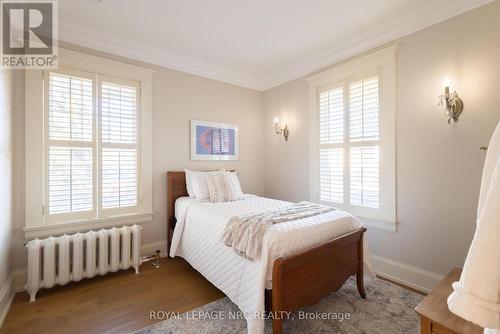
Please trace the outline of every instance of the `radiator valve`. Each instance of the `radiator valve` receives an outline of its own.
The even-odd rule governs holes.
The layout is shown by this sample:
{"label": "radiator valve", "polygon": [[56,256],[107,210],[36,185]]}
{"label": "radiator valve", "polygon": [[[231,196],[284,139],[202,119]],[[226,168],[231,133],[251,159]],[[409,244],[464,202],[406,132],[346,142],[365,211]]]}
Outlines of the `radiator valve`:
{"label": "radiator valve", "polygon": [[161,267],[160,256],[160,250],[156,250],[155,260],[153,262],[154,267],[157,269],[159,269]]}
{"label": "radiator valve", "polygon": [[160,250],[156,250],[155,252],[156,253],[150,256],[144,257],[143,257],[141,262],[143,263],[145,262],[152,261],[153,266],[157,269],[161,267],[160,254]]}

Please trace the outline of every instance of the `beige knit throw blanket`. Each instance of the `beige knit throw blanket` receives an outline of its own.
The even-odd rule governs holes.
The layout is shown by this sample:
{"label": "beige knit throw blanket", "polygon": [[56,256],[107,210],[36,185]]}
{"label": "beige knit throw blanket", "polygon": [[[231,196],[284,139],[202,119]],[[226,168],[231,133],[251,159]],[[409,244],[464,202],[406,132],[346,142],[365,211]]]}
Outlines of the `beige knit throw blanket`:
{"label": "beige knit throw blanket", "polygon": [[274,224],[297,220],[319,215],[331,211],[335,210],[334,208],[309,202],[299,202],[276,210],[266,211],[258,214],[252,213],[240,216],[232,217],[227,224],[224,230],[222,239],[225,245],[232,248],[241,256],[251,261],[258,260],[261,252],[263,237],[266,231]]}

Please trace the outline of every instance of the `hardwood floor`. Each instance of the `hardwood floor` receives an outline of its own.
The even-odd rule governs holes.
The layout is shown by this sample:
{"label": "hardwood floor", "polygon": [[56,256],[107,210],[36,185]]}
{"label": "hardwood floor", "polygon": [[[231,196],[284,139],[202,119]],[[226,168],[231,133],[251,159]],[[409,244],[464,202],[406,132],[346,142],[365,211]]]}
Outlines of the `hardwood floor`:
{"label": "hardwood floor", "polygon": [[[216,288],[181,258],[171,259],[164,258],[160,269],[154,269],[151,263],[142,264],[140,274],[135,275],[132,269],[76,283],[70,283],[62,287],[58,286],[52,289],[39,291],[36,302],[29,303],[28,293],[23,292],[17,293],[2,328],[0,334],[17,333],[125,333],[149,326],[161,320],[150,320],[150,311],[185,312],[224,297],[223,293]],[[394,283],[415,292],[422,293],[402,285]]]}
{"label": "hardwood floor", "polygon": [[141,274],[135,275],[132,270],[120,272],[76,283],[70,283],[65,286],[40,291],[35,302],[30,303],[26,292],[17,293],[0,333],[114,333],[125,333],[151,325],[161,320],[150,320],[149,311],[166,311],[185,312],[224,297],[224,294],[212,285],[200,274],[182,259],[162,259],[162,268],[154,269],[151,263],[146,263],[141,266]]}

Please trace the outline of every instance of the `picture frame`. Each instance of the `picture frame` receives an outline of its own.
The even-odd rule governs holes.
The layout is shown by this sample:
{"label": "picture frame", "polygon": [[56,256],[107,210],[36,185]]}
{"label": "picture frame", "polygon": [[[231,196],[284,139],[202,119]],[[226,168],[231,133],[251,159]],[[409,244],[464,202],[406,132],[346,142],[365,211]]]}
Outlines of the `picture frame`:
{"label": "picture frame", "polygon": [[195,120],[191,120],[191,160],[208,160],[215,161],[220,160],[224,161],[231,160],[238,160],[239,130],[237,125],[217,122],[212,122]]}

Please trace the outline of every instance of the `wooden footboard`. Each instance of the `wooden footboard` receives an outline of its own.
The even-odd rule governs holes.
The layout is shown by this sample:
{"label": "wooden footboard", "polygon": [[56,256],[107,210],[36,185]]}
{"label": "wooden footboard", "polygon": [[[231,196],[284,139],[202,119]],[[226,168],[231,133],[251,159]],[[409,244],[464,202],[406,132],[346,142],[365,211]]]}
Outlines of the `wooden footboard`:
{"label": "wooden footboard", "polygon": [[[356,275],[358,290],[362,298],[366,298],[363,281],[363,235],[367,228],[362,228],[296,255],[277,259],[273,266],[271,309],[274,315],[279,315],[281,311],[292,311],[306,305],[316,304],[323,297],[340,288],[351,275]],[[282,333],[282,320],[276,317],[273,321],[273,333]]]}

